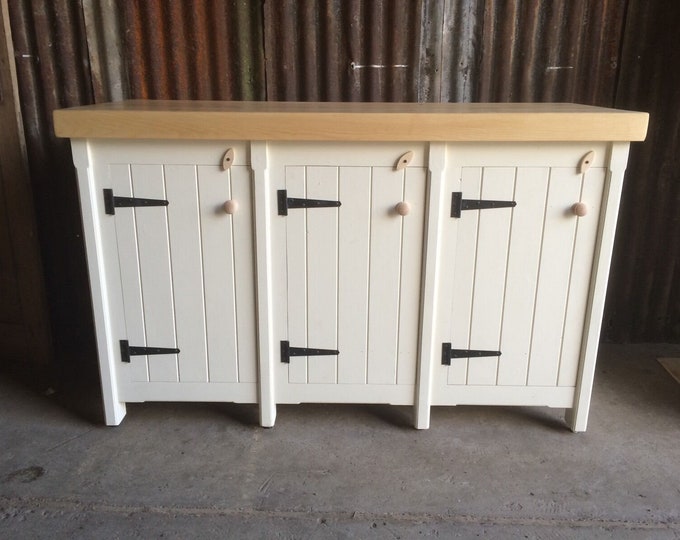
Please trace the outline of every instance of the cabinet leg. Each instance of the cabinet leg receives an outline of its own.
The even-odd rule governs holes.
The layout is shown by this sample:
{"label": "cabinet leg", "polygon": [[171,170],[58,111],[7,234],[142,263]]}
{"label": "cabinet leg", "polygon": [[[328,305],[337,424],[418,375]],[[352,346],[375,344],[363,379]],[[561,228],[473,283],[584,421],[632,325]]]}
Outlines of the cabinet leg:
{"label": "cabinet leg", "polygon": [[276,418],[276,405],[272,403],[270,406],[266,406],[265,404],[261,403],[259,408],[260,414],[260,425],[267,428],[274,427]]}
{"label": "cabinet leg", "polygon": [[429,429],[430,425],[430,405],[423,406],[416,404],[414,408],[414,414],[415,418],[414,427],[417,429]]}
{"label": "cabinet leg", "polygon": [[587,427],[587,421],[588,411],[579,411],[577,407],[566,409],[565,414],[565,421],[573,432],[585,432]]}
{"label": "cabinet leg", "polygon": [[104,401],[104,409],[106,426],[116,426],[120,424],[126,415],[126,407],[124,402],[113,401],[105,398]]}

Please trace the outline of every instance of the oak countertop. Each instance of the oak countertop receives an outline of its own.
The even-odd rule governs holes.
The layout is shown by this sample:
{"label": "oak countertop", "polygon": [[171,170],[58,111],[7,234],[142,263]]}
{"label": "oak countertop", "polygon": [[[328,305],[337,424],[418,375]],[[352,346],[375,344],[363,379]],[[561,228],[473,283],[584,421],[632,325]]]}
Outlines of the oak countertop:
{"label": "oak countertop", "polygon": [[60,137],[95,139],[274,140],[301,141],[564,141],[642,141],[647,134],[648,113],[563,103],[479,103],[469,104],[427,103],[345,103],[182,101],[129,100],[119,102],[57,110],[54,114],[55,132]]}

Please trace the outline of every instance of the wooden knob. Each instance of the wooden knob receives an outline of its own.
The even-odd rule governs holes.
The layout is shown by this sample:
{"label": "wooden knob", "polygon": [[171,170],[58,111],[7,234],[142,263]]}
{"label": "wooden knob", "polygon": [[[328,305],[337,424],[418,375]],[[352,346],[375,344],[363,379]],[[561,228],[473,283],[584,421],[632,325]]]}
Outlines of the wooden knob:
{"label": "wooden knob", "polygon": [[397,214],[401,216],[405,216],[409,214],[411,209],[411,205],[407,202],[403,201],[404,202],[400,202],[395,206],[395,210]]}
{"label": "wooden knob", "polygon": [[238,202],[235,200],[228,200],[223,204],[223,208],[226,214],[234,214],[238,209]]}
{"label": "wooden knob", "polygon": [[573,214],[579,217],[582,217],[586,215],[588,211],[588,208],[586,204],[582,202],[578,202],[573,205],[571,209]]}

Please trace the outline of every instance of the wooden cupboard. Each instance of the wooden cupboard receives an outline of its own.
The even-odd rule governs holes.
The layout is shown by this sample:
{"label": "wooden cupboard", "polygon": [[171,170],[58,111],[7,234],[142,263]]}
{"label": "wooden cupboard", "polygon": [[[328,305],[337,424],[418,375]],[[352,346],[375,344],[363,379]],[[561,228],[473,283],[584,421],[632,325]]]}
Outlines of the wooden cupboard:
{"label": "wooden cupboard", "polygon": [[273,426],[277,403],[348,402],[415,405],[415,427],[428,428],[430,405],[495,404],[564,407],[572,430],[585,431],[610,257],[629,141],[645,138],[646,114],[573,105],[324,104],[125,102],[55,112],[57,135],[71,137],[81,193],[107,423],[119,424],[127,402],[153,400],[258,402],[263,426]]}

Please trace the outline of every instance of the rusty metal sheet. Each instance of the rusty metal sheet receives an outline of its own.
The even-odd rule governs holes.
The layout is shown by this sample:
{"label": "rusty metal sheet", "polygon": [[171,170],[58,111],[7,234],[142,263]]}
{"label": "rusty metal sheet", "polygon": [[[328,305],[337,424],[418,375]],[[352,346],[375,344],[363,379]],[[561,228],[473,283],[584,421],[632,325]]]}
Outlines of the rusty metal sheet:
{"label": "rusty metal sheet", "polygon": [[419,88],[427,83],[429,68],[421,63],[423,27],[426,25],[424,3],[407,0],[265,0],[264,5],[264,30],[267,83],[267,100],[321,101],[416,101],[419,96]]}
{"label": "rusty metal sheet", "polygon": [[265,98],[264,63],[262,51],[262,10],[259,3],[246,0],[209,0],[190,2],[179,0],[131,0],[118,3],[121,17],[126,68],[129,81],[128,97],[146,99],[259,100]]}
{"label": "rusty metal sheet", "polygon": [[561,102],[566,101],[605,106],[613,105],[619,62],[620,47],[626,3],[615,0],[572,0],[565,2],[538,0],[486,0],[484,6],[480,52],[480,70],[473,99],[479,101]]}
{"label": "rusty metal sheet", "polygon": [[605,316],[605,338],[618,342],[680,342],[680,50],[678,46],[678,29],[680,25],[680,2],[665,3],[631,0],[627,17],[619,82],[616,97],[616,107],[649,111],[650,125],[646,142],[632,144],[624,188],[622,209],[620,213]]}
{"label": "rusty metal sheet", "polygon": [[640,0],[373,0],[124,0],[12,0],[9,4],[28,153],[55,334],[65,351],[90,340],[90,311],[75,181],[67,142],[53,137],[51,113],[55,108],[125,98],[358,101],[569,101],[652,111],[649,141],[633,147],[625,190],[605,324],[605,336],[613,340],[680,341],[680,280],[678,274],[678,145],[679,61],[675,39],[679,7]]}

